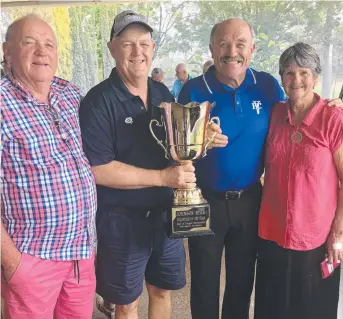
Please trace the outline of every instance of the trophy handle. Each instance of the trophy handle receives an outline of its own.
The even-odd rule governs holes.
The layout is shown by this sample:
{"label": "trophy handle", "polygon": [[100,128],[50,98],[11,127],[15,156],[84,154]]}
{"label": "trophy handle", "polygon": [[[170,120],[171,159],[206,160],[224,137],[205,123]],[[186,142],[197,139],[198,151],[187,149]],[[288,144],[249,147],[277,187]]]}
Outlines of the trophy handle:
{"label": "trophy handle", "polygon": [[159,140],[156,136],[153,130],[152,125],[154,123],[156,123],[156,126],[161,127],[163,127],[163,119],[163,117],[161,121],[162,121],[161,125],[156,119],[151,120],[149,126],[150,131],[153,137],[162,148],[164,149],[165,153],[165,158],[168,159],[169,159],[168,154],[168,152],[165,146],[163,145],[162,140]]}
{"label": "trophy handle", "polygon": [[218,122],[216,123],[219,127],[220,125],[220,121],[219,117],[212,117],[209,122],[209,123],[213,123]]}
{"label": "trophy handle", "polygon": [[[212,142],[215,137],[217,133],[216,132],[211,136],[213,137],[207,138],[207,142],[204,148],[204,152],[203,156],[204,158],[207,154],[207,151],[208,145]],[[220,126],[220,121],[219,117],[213,117],[209,120],[209,124],[212,123],[214,123]]]}

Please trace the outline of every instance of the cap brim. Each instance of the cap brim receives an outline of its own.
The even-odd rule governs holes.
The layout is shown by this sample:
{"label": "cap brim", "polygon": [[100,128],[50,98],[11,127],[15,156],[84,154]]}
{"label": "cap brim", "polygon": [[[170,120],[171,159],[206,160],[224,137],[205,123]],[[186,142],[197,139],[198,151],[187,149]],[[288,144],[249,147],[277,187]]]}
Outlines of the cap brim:
{"label": "cap brim", "polygon": [[147,28],[149,32],[153,32],[153,30],[151,26],[144,22],[138,21],[132,21],[121,28],[115,33],[112,34],[112,38],[114,36],[116,36],[121,33],[124,29],[130,25],[135,24],[139,24]]}

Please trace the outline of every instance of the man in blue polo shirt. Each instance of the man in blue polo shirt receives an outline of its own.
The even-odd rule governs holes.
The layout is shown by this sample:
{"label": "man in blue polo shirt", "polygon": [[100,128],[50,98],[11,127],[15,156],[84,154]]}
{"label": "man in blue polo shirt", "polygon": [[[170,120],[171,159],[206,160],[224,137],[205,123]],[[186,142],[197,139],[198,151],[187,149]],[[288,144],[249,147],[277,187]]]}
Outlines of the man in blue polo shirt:
{"label": "man in blue polo shirt", "polygon": [[183,86],[188,80],[192,79],[187,70],[187,68],[186,64],[182,63],[181,63],[177,65],[175,69],[175,73],[177,78],[174,83],[171,92],[172,94],[175,98],[177,101],[180,92]]}
{"label": "man in blue polo shirt", "polygon": [[[98,298],[97,307],[109,317],[114,317],[114,304],[116,319],[124,319],[138,318],[137,309],[139,297],[142,291],[145,276],[149,297],[149,319],[165,319],[170,318],[171,307],[170,290],[181,289],[185,284],[185,254],[182,240],[168,239],[164,231],[164,213],[171,204],[172,188],[190,188],[195,186],[194,168],[191,163],[180,166],[170,166],[170,162],[164,157],[164,152],[156,142],[149,131],[149,120],[162,118],[158,107],[161,102],[170,102],[175,99],[164,85],[147,77],[151,66],[154,46],[151,36],[152,28],[148,25],[144,17],[128,10],[118,14],[115,18],[108,47],[116,62],[116,66],[108,79],[91,89],[85,97],[80,108],[80,120],[84,149],[89,159],[96,180],[98,195],[97,228],[98,238],[97,267],[97,292],[103,299]],[[158,133],[160,139],[165,139],[164,132],[161,127]]]}
{"label": "man in blue polo shirt", "polygon": [[253,285],[257,238],[257,224],[261,193],[260,177],[263,171],[263,149],[272,105],[285,98],[283,92],[276,79],[267,73],[256,71],[248,67],[255,49],[253,29],[245,21],[238,19],[228,19],[214,26],[211,33],[210,46],[214,63],[205,74],[187,82],[179,95],[179,103],[185,104],[191,101],[203,102],[207,100],[216,103],[211,115],[220,117],[222,133],[215,138],[214,143],[215,148],[203,159],[198,161],[196,165],[197,182],[211,206],[212,226],[215,233],[213,237],[189,238],[191,273],[191,307],[193,319],[215,319],[219,317],[219,288],[222,252],[225,246],[226,282],[222,313],[222,319],[248,319],[250,298]]}

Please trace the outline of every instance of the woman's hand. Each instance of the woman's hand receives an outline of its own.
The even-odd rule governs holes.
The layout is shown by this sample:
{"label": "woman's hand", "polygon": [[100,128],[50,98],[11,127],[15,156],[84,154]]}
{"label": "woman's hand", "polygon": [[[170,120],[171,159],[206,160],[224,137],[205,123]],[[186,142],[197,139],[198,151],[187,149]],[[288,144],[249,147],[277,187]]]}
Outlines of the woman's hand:
{"label": "woman's hand", "polygon": [[343,260],[343,221],[337,222],[335,219],[332,225],[330,233],[328,237],[327,244],[328,262],[332,264],[334,261],[337,262],[342,262]]}

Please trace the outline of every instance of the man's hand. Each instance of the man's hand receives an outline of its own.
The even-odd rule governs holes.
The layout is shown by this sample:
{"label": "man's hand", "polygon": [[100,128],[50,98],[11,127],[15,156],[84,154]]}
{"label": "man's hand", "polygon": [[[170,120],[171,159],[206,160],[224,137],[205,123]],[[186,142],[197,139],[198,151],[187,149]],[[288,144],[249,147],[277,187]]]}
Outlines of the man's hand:
{"label": "man's hand", "polygon": [[12,259],[8,259],[7,262],[2,264],[4,275],[5,278],[8,284],[10,281],[16,270],[20,262],[21,258],[21,253],[17,250],[15,251],[13,251],[11,258]]}
{"label": "man's hand", "polygon": [[173,188],[187,188],[187,189],[196,187],[195,169],[191,161],[188,161],[180,165],[168,167],[168,168],[161,170],[161,177],[162,185],[160,186],[165,186]]}
{"label": "man's hand", "polygon": [[343,222],[336,222],[334,219],[331,229],[327,242],[328,262],[332,264],[334,262],[332,261],[338,262],[342,262],[343,260]]}
{"label": "man's hand", "polygon": [[333,99],[326,99],[326,103],[327,102],[329,106],[340,107],[338,108],[343,108],[343,101],[341,99],[337,98]]}
{"label": "man's hand", "polygon": [[215,123],[210,123],[207,125],[206,134],[206,141],[210,141],[210,142],[207,147],[207,149],[210,149],[214,147],[225,147],[228,143],[228,137],[225,135],[223,135],[220,126]]}

